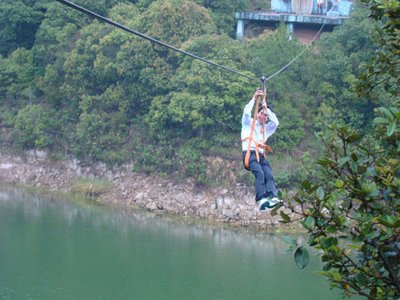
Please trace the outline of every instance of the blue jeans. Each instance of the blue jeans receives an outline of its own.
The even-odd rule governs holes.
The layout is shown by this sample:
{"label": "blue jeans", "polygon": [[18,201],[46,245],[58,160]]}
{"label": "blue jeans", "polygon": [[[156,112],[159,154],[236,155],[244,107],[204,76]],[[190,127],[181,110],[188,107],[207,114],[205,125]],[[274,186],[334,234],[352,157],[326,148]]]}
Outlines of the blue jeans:
{"label": "blue jeans", "polygon": [[[277,197],[277,190],[275,181],[273,175],[272,169],[268,161],[264,158],[263,154],[259,154],[260,162],[257,161],[257,157],[255,151],[251,151],[250,154],[249,168],[255,177],[256,201],[258,201],[263,198],[268,197]],[[243,163],[247,151],[243,151],[242,153]]]}

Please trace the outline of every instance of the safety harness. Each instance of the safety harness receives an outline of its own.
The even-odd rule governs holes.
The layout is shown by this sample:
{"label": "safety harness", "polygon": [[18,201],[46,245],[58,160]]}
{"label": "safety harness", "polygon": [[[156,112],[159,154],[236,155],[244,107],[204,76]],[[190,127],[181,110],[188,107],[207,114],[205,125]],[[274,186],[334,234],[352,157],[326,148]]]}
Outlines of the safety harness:
{"label": "safety harness", "polygon": [[[259,103],[260,95],[257,95],[255,100],[256,102],[253,119],[251,126],[251,130],[249,136],[242,139],[242,142],[248,140],[248,145],[247,150],[244,161],[244,166],[246,170],[250,171],[249,165],[251,150],[251,146],[253,142],[255,145],[255,151],[258,163],[260,161],[259,152],[259,148],[264,150],[263,154],[266,158],[267,151],[273,153],[272,149],[266,144],[265,133],[265,119],[263,119],[261,126],[261,131],[263,135],[263,143],[256,142],[253,136],[257,120]],[[265,80],[262,80],[264,86],[262,103],[265,108],[262,109],[266,115],[267,109],[267,104],[266,99],[267,93],[267,89]]]}

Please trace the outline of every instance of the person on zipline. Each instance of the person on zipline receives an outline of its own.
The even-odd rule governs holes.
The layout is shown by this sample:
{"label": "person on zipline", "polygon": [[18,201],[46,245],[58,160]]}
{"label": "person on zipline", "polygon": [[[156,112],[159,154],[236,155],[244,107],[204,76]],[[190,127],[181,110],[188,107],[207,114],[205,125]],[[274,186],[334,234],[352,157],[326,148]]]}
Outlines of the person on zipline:
{"label": "person on zipline", "polygon": [[[270,108],[266,108],[265,102],[260,106],[254,130],[252,134],[253,140],[247,138],[251,135],[251,128],[253,120],[251,116],[256,97],[259,97],[263,95],[263,90],[257,90],[252,98],[243,110],[241,135],[242,141],[242,155],[244,165],[245,163],[245,158],[248,148],[248,143],[251,142],[250,147],[250,157],[248,167],[255,177],[255,184],[256,194],[255,199],[261,211],[274,207],[283,202],[277,198],[277,190],[271,166],[264,156],[264,149],[260,148],[254,143],[261,144],[267,140],[276,130],[279,125],[279,122],[276,116],[271,110]],[[262,132],[262,124],[264,124],[264,135]],[[259,155],[255,154],[258,148]],[[263,137],[265,137],[265,141],[263,141]]]}

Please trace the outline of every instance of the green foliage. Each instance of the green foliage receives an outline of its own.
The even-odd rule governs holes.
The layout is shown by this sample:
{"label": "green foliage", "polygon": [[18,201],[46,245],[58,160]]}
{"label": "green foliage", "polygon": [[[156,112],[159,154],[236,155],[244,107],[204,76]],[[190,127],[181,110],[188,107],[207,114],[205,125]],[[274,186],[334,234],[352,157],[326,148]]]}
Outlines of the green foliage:
{"label": "green foliage", "polygon": [[56,2],[52,2],[46,6],[46,10],[44,17],[36,34],[35,42],[33,52],[34,52],[36,61],[39,66],[44,69],[46,65],[55,63],[58,60],[62,59],[65,52],[71,49],[76,39],[76,31],[87,23],[88,19],[84,17],[80,14],[73,10],[67,8]]}
{"label": "green foliage", "polygon": [[121,163],[127,158],[122,153],[122,145],[126,142],[126,138],[128,133],[128,125],[126,113],[127,107],[127,102],[123,101],[124,97],[123,90],[119,87],[110,86],[101,96],[85,96],[80,103],[80,108],[82,112],[80,115],[79,121],[76,125],[76,130],[72,137],[74,141],[73,153],[80,158],[87,158],[114,163]]}
{"label": "green foliage", "polygon": [[224,1],[202,0],[196,0],[196,4],[197,3],[203,6],[210,11],[215,24],[217,25],[218,31],[219,34],[225,33],[233,38],[235,37],[237,20],[236,19],[236,12],[248,10],[250,7],[250,0],[228,0]]}
{"label": "green foliage", "polygon": [[0,57],[0,79],[2,83],[0,87],[0,97],[2,100],[0,104],[8,106],[8,109],[14,113],[17,110],[32,102],[37,97],[37,89],[34,83],[34,77],[36,69],[34,63],[33,53],[25,49],[21,48],[11,53],[7,60]]}
{"label": "green foliage", "polygon": [[127,3],[119,3],[112,7],[108,13],[108,17],[114,21],[129,27],[133,25],[136,20],[135,20],[140,14],[140,13],[139,9],[135,6],[131,4]]}
{"label": "green foliage", "polygon": [[152,4],[147,11],[142,14],[138,20],[137,25],[138,30],[169,44],[179,47],[184,42],[191,38],[205,34],[209,34],[215,32],[215,26],[206,9],[202,8],[191,1],[183,0],[175,0],[171,1],[157,1]]}
{"label": "green foliage", "polygon": [[301,246],[299,246],[295,251],[295,255],[294,253],[296,263],[299,268],[302,269],[308,264],[309,260],[309,256],[308,251],[305,247]]}
{"label": "green foliage", "polygon": [[201,151],[192,146],[188,143],[189,144],[183,146],[178,150],[177,155],[177,162],[180,168],[184,170],[184,177],[196,177],[196,183],[200,185],[206,183],[207,178],[206,173],[207,166],[202,155]]}
{"label": "green foliage", "polygon": [[[339,124],[333,122],[321,136],[326,148],[324,156],[317,161],[323,175],[318,180],[302,182],[302,188],[289,204],[293,213],[302,216],[302,224],[309,234],[309,245],[321,251],[321,259],[324,265],[323,274],[331,281],[331,286],[342,289],[347,296],[358,295],[371,299],[398,299],[400,295],[400,166],[399,156],[400,150],[399,128],[400,114],[398,101],[392,101],[394,105],[375,109],[375,116],[372,129],[365,135],[343,122]],[[391,25],[399,21],[399,14],[392,14],[399,9],[398,1],[369,1],[372,16],[379,20],[384,16],[385,23],[381,23],[378,32],[381,36],[379,54],[382,49],[392,49],[384,54],[384,59],[373,58],[368,68],[375,71],[366,75],[361,72],[358,90],[362,98],[371,96],[375,97],[373,88],[379,88],[382,93],[377,101],[386,105],[389,96],[397,85],[392,68],[392,63],[396,64],[397,58],[393,57],[392,46],[393,31]],[[282,222],[290,222],[290,216],[281,212]],[[379,86],[383,77],[387,81],[383,86]],[[323,113],[329,113],[329,107],[324,106]],[[296,250],[295,257],[297,264],[299,254]]]}
{"label": "green foliage", "polygon": [[255,0],[251,1],[251,8],[252,10],[263,11],[267,11],[271,9],[271,0]]}
{"label": "green foliage", "polygon": [[[147,120],[152,133],[159,139],[169,138],[171,133],[177,136],[188,139],[194,137],[210,138],[214,135],[223,131],[239,130],[239,124],[234,116],[239,116],[242,108],[240,102],[247,98],[242,85],[237,81],[230,81],[226,73],[218,69],[212,68],[199,61],[185,58],[172,79],[172,91],[167,96],[154,97]],[[231,67],[235,69],[234,60],[238,66],[244,64],[244,54],[240,44],[225,37],[217,36],[203,36],[184,44],[186,50],[200,55]]]}
{"label": "green foliage", "polygon": [[33,46],[35,39],[35,34],[43,18],[43,13],[41,12],[42,6],[46,1],[18,0],[4,0],[0,2],[0,55],[6,56],[19,47],[23,47],[29,49]]}
{"label": "green foliage", "polygon": [[[334,118],[336,122],[344,122],[349,123],[358,128],[363,128],[368,131],[373,115],[373,110],[374,106],[369,97],[359,97],[354,93],[357,77],[362,69],[364,63],[372,58],[376,47],[372,40],[370,32],[374,30],[374,22],[367,18],[368,11],[357,5],[352,12],[351,17],[348,21],[331,33],[322,35],[318,51],[318,56],[315,56],[313,62],[309,61],[306,65],[306,74],[311,74],[309,80],[305,81],[304,88],[310,94],[314,94],[316,99],[321,105],[318,109],[318,114],[323,113],[323,117],[329,119]],[[334,115],[330,116],[320,110],[329,107]]]}
{"label": "green foliage", "polygon": [[342,288],[349,295],[355,294],[378,299],[396,299],[400,294],[399,283],[400,259],[400,184],[399,139],[393,140],[389,148],[388,143],[391,138],[390,132],[381,135],[381,128],[377,128],[377,143],[371,144],[371,140],[363,141],[359,133],[346,125],[332,127],[332,134],[326,142],[327,154],[318,161],[324,172],[324,180],[318,183],[302,182],[303,189],[294,199],[292,210],[296,211],[294,204],[300,204],[302,208],[300,213],[304,218],[303,225],[310,235],[309,244],[322,252],[321,258],[324,264],[324,275],[330,279],[332,286]]}
{"label": "green foliage", "polygon": [[133,157],[134,161],[134,171],[149,174],[169,174],[178,169],[175,163],[175,149],[169,146],[162,146],[151,144],[147,144],[142,141],[141,143],[136,143]]}
{"label": "green foliage", "polygon": [[371,18],[379,21],[375,28],[374,36],[374,40],[378,43],[379,47],[375,53],[373,60],[366,67],[359,79],[358,92],[360,95],[367,93],[374,99],[378,99],[382,104],[384,99],[386,105],[393,105],[398,99],[398,93],[400,85],[400,38],[399,27],[400,3],[395,0],[389,0],[385,1],[377,0],[361,0],[361,2],[366,4],[370,7],[371,13]]}
{"label": "green foliage", "polygon": [[80,38],[77,42],[73,50],[69,53],[64,63],[65,81],[66,84],[80,87],[79,94],[85,93],[96,94],[103,93],[109,83],[110,82],[101,82],[97,80],[96,72],[93,72],[95,62],[98,52],[100,42],[101,44],[101,39],[111,31],[110,27],[104,24],[100,24],[96,21],[80,30]]}
{"label": "green foliage", "polygon": [[267,157],[269,161],[272,166],[274,173],[274,177],[278,187],[280,191],[287,190],[292,191],[301,184],[302,181],[306,179],[318,177],[318,174],[314,173],[312,168],[313,168],[312,164],[314,161],[314,152],[305,151],[300,156],[300,150],[295,157],[293,153],[281,153],[278,148],[276,153],[272,154]]}
{"label": "green foliage", "polygon": [[[26,17],[34,33],[25,41],[8,48],[7,57],[0,57],[0,120],[2,125],[14,126],[15,117],[20,110],[33,104],[57,113],[48,130],[63,131],[57,134],[46,134],[47,143],[83,159],[99,160],[119,164],[134,157],[136,169],[148,172],[175,172],[179,166],[183,174],[192,174],[204,183],[202,166],[196,171],[183,171],[184,165],[176,164],[179,149],[190,146],[189,153],[194,151],[205,159],[207,154],[232,158],[240,152],[240,118],[244,106],[258,85],[223,71],[151,43],[108,25],[103,24],[57,2],[44,0],[38,1],[19,0],[2,4],[7,10],[16,14],[13,26]],[[351,90],[358,71],[358,64],[371,56],[374,50],[369,35],[373,24],[362,10],[357,10],[350,20],[338,30],[322,38],[318,47],[308,52],[269,83],[268,104],[273,108],[281,123],[277,133],[268,141],[276,153],[301,154],[310,144],[317,153],[312,133],[316,130],[324,133],[326,120],[331,120],[330,124],[343,120],[352,122],[354,126],[368,129],[374,105],[358,102]],[[266,9],[270,1],[198,1],[180,0],[158,1],[99,1],[81,0],[77,3],[130,27],[160,39],[173,45],[253,77],[263,74],[273,74],[305,47],[295,40],[288,40],[285,26],[273,33],[268,33],[240,43],[234,40],[235,11],[247,9]],[[290,186],[299,181],[303,172],[285,169],[277,173],[280,184]],[[159,160],[150,160],[146,153],[155,151]],[[26,43],[30,45],[28,49],[18,48]],[[20,142],[26,146],[35,144],[30,142]],[[251,178],[246,173],[236,176]]]}
{"label": "green foliage", "polygon": [[15,119],[15,127],[18,131],[16,134],[17,140],[16,142],[24,148],[30,149],[31,148],[47,148],[51,146],[54,141],[51,133],[57,133],[58,129],[58,124],[55,111],[47,109],[37,104],[31,104],[33,105],[28,105],[19,111]]}
{"label": "green foliage", "polygon": [[[133,158],[137,172],[179,174],[183,177],[194,177],[197,184],[209,184],[212,179],[207,154],[235,156],[240,150],[239,134],[242,109],[254,91],[256,86],[221,70],[155,45],[85,16],[54,1],[2,1],[0,5],[0,125],[13,126],[16,144],[24,148],[61,148],[81,159],[102,161],[119,165]],[[347,295],[357,294],[373,299],[399,299],[400,232],[399,201],[400,182],[399,139],[400,122],[398,97],[399,85],[399,2],[394,0],[361,0],[370,7],[372,20],[365,9],[356,7],[348,21],[329,34],[324,34],[316,47],[309,51],[268,83],[268,105],[272,107],[280,120],[280,128],[268,142],[276,152],[299,153],[309,144],[311,156],[321,147],[312,134],[315,130],[326,147],[325,156],[319,159],[319,168],[284,169],[276,177],[281,186],[293,187],[301,178],[308,177],[290,205],[294,211],[303,216],[302,224],[310,235],[309,244],[321,252],[325,275],[335,287],[342,288]],[[251,76],[272,75],[305,48],[297,40],[288,40],[285,26],[242,43],[232,40],[235,25],[234,12],[251,6],[264,9],[268,1],[199,1],[180,0],[158,1],[99,1],[83,0],[78,3],[112,19],[178,47]],[[302,268],[308,263],[308,250],[291,239],[290,243],[298,266]],[[254,178],[241,168],[232,181],[253,183]],[[291,216],[281,210],[282,222],[290,222]],[[216,167],[215,176],[226,177],[220,169]]]}

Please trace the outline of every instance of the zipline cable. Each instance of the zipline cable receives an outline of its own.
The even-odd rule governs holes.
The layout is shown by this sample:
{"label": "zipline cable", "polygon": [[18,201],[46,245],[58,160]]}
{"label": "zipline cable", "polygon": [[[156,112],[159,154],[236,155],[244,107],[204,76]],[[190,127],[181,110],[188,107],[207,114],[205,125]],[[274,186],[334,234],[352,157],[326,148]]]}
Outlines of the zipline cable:
{"label": "zipline cable", "polygon": [[55,0],[58,2],[65,5],[84,13],[92,17],[100,20],[106,23],[110,24],[123,30],[143,38],[159,45],[163,46],[180,53],[214,66],[239,76],[244,77],[252,81],[256,80],[258,81],[259,79],[240,73],[232,69],[222,65],[216,63],[196,55],[167,44],[140,32],[134,30],[128,27],[111,20],[74,3],[66,0]]}
{"label": "zipline cable", "polygon": [[[149,41],[165,47],[203,62],[222,69],[229,72],[234,74],[248,79],[252,81],[256,80],[259,81],[260,79],[252,77],[236,71],[232,69],[201,57],[186,51],[180,49],[165,43],[147,35],[132,29],[128,27],[118,23],[85,8],[70,1],[66,0],[55,0],[58,2],[72,8],[84,13],[92,17],[114,26],[128,32],[143,38]],[[326,24],[326,19],[325,21],[319,30],[309,44],[294,58],[290,62],[280,69],[268,77],[263,76],[261,80],[262,81],[266,82],[279,74],[286,69],[300,57],[304,52],[310,48],[312,44],[319,35]]]}

